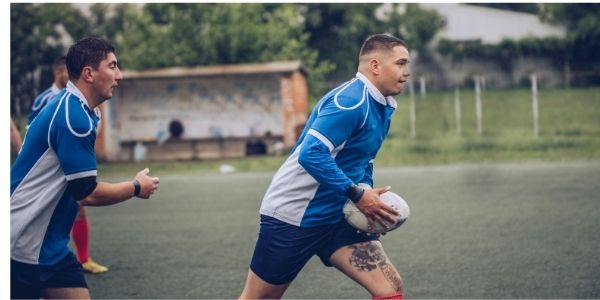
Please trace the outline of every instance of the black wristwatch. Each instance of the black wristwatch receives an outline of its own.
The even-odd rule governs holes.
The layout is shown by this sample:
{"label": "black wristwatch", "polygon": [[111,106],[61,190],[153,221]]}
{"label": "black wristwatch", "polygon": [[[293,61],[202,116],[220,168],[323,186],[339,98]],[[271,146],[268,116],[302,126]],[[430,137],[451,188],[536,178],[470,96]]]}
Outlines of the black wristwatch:
{"label": "black wristwatch", "polygon": [[134,196],[138,197],[141,191],[141,186],[140,182],[136,179],[133,181],[134,189]]}

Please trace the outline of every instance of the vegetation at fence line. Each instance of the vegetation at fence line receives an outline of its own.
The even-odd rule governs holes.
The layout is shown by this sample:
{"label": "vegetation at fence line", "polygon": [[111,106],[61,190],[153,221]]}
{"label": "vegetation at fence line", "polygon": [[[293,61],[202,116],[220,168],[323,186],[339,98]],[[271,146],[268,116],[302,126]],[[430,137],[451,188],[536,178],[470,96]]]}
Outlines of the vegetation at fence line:
{"label": "vegetation at fence line", "polygon": [[[443,38],[437,45],[436,49],[438,53],[453,60],[462,60],[466,58],[478,58],[499,61],[505,70],[510,70],[518,57],[543,57],[552,59],[555,65],[561,68],[569,67],[587,75],[568,84],[583,86],[600,83],[600,78],[597,73],[597,67],[600,62],[600,58],[597,54],[600,49],[600,6],[592,3],[581,3],[574,5],[563,3],[554,3],[533,6],[529,5],[507,4],[514,9],[532,12],[536,10],[539,17],[542,21],[566,26],[566,38],[548,37],[543,38],[533,37],[528,37],[518,40],[512,40],[506,39],[495,45],[484,44],[480,41],[451,41]],[[505,4],[483,4],[484,6],[499,7],[507,8]]]}
{"label": "vegetation at fence line", "polygon": [[480,136],[476,130],[475,107],[475,98],[473,90],[464,90],[460,92],[461,106],[461,123],[462,133],[459,137],[456,123],[453,92],[440,92],[427,94],[425,98],[416,97],[416,138],[410,138],[409,102],[406,96],[401,96],[398,111],[386,142],[380,152],[377,162],[384,165],[445,163],[479,161],[542,160],[600,159],[600,88],[595,88],[565,90],[561,89],[540,90],[539,94],[540,132],[538,137],[534,136],[531,102],[531,92],[527,89],[499,90],[490,90],[482,92],[483,132]]}
{"label": "vegetation at fence line", "polygon": [[[416,97],[416,138],[410,138],[409,101],[407,94],[396,97],[399,103],[388,137],[375,161],[378,167],[391,166],[444,164],[457,163],[538,160],[548,161],[567,160],[600,160],[600,88],[564,89],[539,90],[540,132],[538,138],[533,135],[531,104],[531,92],[527,89],[501,90],[487,90],[482,93],[483,117],[483,135],[479,135],[476,130],[474,91],[461,91],[462,136],[458,136],[454,107],[454,92],[439,92],[427,94],[425,98]],[[263,156],[213,161],[165,162],[100,164],[101,172],[131,173],[146,166],[158,171],[171,171],[184,173],[203,172],[218,172],[220,164],[228,164],[234,166],[237,171],[275,171],[287,157],[287,154],[275,156]]]}

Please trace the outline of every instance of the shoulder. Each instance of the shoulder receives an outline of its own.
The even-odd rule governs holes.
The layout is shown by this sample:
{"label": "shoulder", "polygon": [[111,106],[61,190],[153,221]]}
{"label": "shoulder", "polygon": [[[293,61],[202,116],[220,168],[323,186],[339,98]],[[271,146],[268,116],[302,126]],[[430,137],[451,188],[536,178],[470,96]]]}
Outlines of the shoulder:
{"label": "shoulder", "polygon": [[41,109],[46,103],[47,99],[51,97],[53,95],[52,88],[48,88],[36,97],[33,102],[32,111],[36,111]]}
{"label": "shoulder", "polygon": [[50,88],[48,88],[41,93],[36,97],[36,99],[40,99],[45,98],[49,96],[53,93],[53,90],[51,86]]}
{"label": "shoulder", "polygon": [[364,107],[368,103],[367,98],[368,98],[368,94],[364,84],[359,80],[354,79],[341,85],[327,94],[328,98],[329,105],[333,108],[346,111],[349,110],[359,110]]}
{"label": "shoulder", "polygon": [[67,130],[72,134],[78,137],[85,137],[89,135],[93,132],[93,121],[89,113],[87,108],[80,99],[79,97],[67,91],[65,91],[59,95],[61,109],[60,107],[58,114],[59,114],[58,119],[59,121],[57,125],[62,127]]}

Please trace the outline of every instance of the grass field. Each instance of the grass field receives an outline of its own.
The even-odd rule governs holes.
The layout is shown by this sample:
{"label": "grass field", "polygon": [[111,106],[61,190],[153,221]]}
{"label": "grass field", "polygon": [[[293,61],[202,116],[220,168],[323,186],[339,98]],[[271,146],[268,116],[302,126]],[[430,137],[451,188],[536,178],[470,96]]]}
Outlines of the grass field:
{"label": "grass field", "polygon": [[[462,91],[462,136],[456,130],[453,92],[435,92],[417,100],[417,138],[410,138],[409,103],[407,96],[398,96],[399,106],[388,137],[377,157],[375,178],[378,185],[389,185],[408,200],[412,216],[402,228],[384,237],[383,242],[387,252],[404,277],[406,298],[600,298],[600,87],[568,90],[540,90],[540,136],[532,134],[530,93],[527,89],[489,90],[483,93],[483,136],[475,132],[474,97],[472,91]],[[92,235],[91,256],[110,267],[110,273],[88,277],[92,298],[236,298],[242,289],[258,228],[258,206],[273,173],[286,158],[282,156],[256,157],[219,161],[155,162],[99,165],[99,179],[110,181],[129,179],[138,171],[147,166],[162,179],[160,189],[151,201],[136,199],[113,207],[89,208]],[[288,290],[285,298],[369,298],[365,291],[333,269],[324,267],[313,258]],[[220,164],[232,164],[240,173],[218,174]]]}
{"label": "grass field", "polygon": [[482,119],[483,135],[476,133],[475,98],[472,90],[461,91],[461,136],[457,130],[454,103],[454,92],[438,92],[430,93],[424,98],[416,96],[416,139],[410,137],[409,99],[404,95],[397,97],[399,104],[389,136],[380,152],[378,162],[385,165],[454,163],[459,162],[488,161],[589,159],[600,160],[600,87],[577,89],[541,89],[539,93],[539,137],[534,136],[531,103],[531,93],[528,89],[490,90],[482,92]]}
{"label": "grass field", "polygon": [[[476,164],[460,164],[376,169],[375,178],[378,185],[389,185],[406,199],[411,207],[411,217],[404,226],[382,238],[386,251],[404,277],[406,298],[600,298],[600,162],[579,162]],[[161,176],[161,187],[152,200],[135,199],[112,207],[88,209],[91,225],[91,255],[111,268],[107,274],[87,276],[92,298],[236,298],[242,289],[258,227],[258,208],[263,194],[272,176],[272,172],[252,172],[228,174],[208,174],[191,170],[156,168],[163,170],[154,175]],[[332,268],[324,268],[317,259],[312,259],[286,293],[285,298],[370,298],[364,290]],[[114,181],[130,178],[128,170],[115,170],[102,180]]]}

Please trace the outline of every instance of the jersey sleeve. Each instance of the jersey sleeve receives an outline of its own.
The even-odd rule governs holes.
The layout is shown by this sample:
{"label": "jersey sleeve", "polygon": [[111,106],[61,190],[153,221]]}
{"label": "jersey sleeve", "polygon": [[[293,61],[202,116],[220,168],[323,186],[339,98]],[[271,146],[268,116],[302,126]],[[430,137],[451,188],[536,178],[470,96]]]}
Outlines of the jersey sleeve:
{"label": "jersey sleeve", "polygon": [[74,180],[80,178],[97,175],[97,167],[94,147],[96,136],[94,121],[80,104],[78,101],[74,101],[70,99],[66,99],[64,105],[58,113],[65,113],[64,117],[57,117],[56,124],[52,125],[50,136],[50,144],[57,155],[62,169],[68,181]]}
{"label": "jersey sleeve", "polygon": [[314,179],[322,185],[342,194],[352,185],[352,181],[347,177],[337,165],[330,152],[330,148],[318,138],[312,135],[308,134],[305,138],[301,146],[298,162]]}
{"label": "jersey sleeve", "polygon": [[373,180],[372,173],[373,175],[373,160],[371,160],[367,165],[365,169],[365,172],[363,178],[359,181],[359,185],[361,184],[365,184],[372,188],[374,183]]}
{"label": "jersey sleeve", "polygon": [[317,132],[327,140],[329,144],[335,148],[343,144],[351,135],[364,121],[365,115],[365,111],[363,103],[353,98],[340,96],[339,98],[332,98],[325,102],[319,108],[318,115],[311,127],[312,132]]}
{"label": "jersey sleeve", "polygon": [[331,98],[318,108],[318,115],[308,131],[301,146],[299,157],[299,162],[306,171],[321,184],[342,194],[354,183],[351,180],[339,167],[335,161],[334,156],[342,145],[351,137],[353,133],[361,124],[364,120],[365,114],[363,103],[356,99],[348,97],[340,97],[338,98]]}

